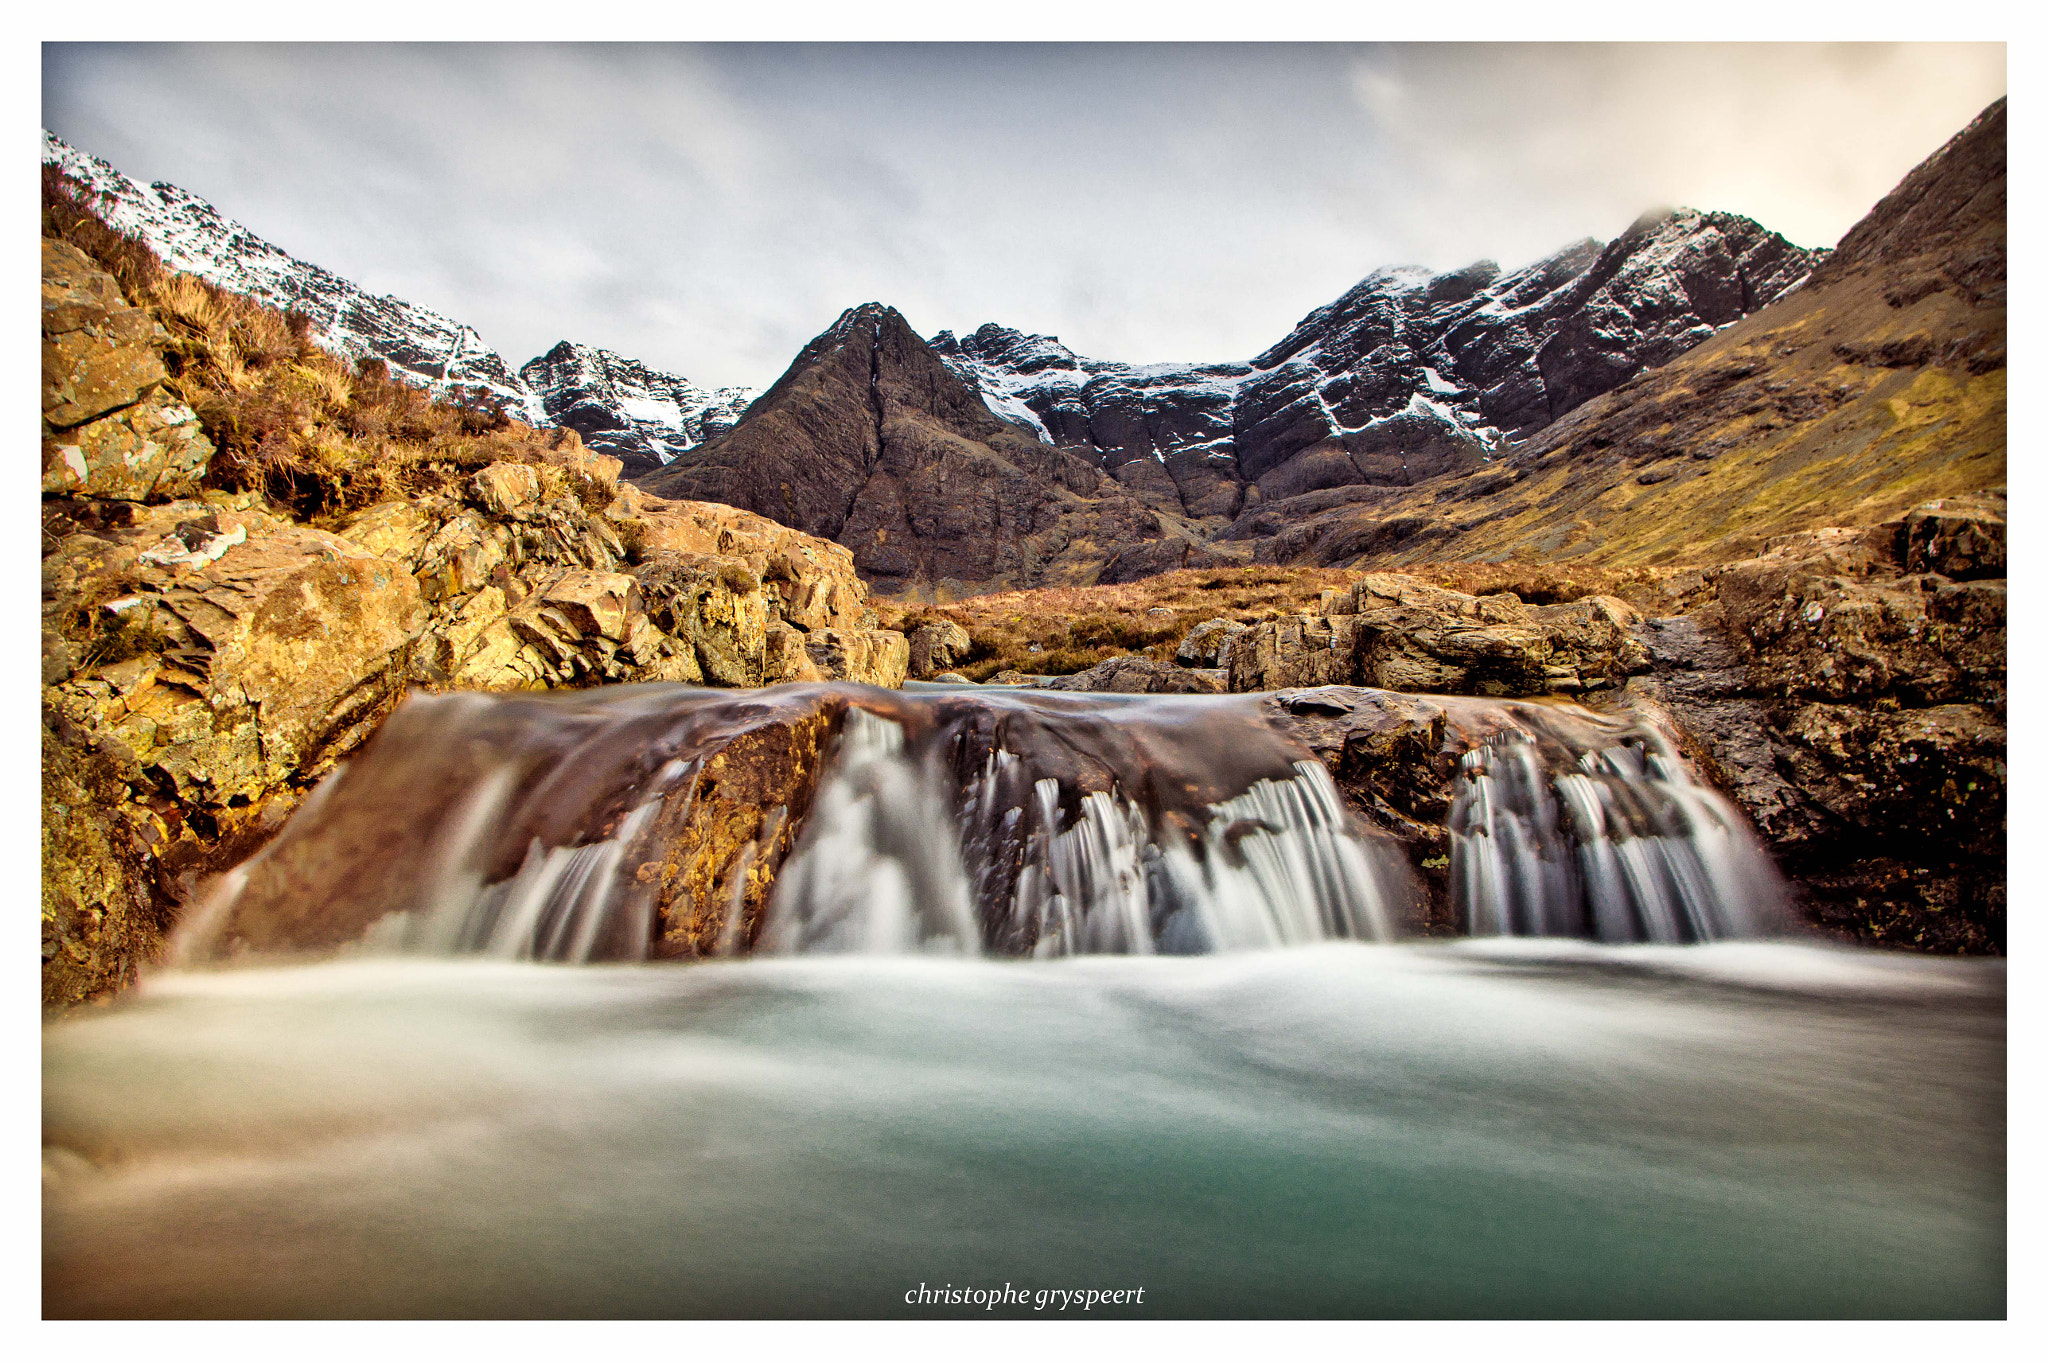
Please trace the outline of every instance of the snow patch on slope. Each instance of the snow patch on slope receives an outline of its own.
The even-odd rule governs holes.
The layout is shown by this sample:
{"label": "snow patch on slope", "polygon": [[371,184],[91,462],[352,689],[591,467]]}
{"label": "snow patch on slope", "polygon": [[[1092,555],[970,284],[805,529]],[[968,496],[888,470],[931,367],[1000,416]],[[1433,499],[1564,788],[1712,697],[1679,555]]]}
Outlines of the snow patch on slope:
{"label": "snow patch on slope", "polygon": [[223,215],[203,199],[166,183],[144,184],[43,131],[42,163],[56,166],[85,189],[90,208],[115,229],[137,237],[158,253],[170,267],[275,308],[297,311],[311,320],[313,338],[323,349],[353,363],[367,357],[382,358],[395,376],[445,397],[483,398],[501,406],[509,415],[532,424],[547,423],[540,400],[474,329],[402,299],[372,294],[322,268],[296,258]]}

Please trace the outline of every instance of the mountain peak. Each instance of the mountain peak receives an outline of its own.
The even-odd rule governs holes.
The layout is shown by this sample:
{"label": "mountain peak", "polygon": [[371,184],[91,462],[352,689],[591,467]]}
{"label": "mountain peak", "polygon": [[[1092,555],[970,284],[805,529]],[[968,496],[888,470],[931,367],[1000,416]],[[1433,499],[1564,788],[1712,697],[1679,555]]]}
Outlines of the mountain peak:
{"label": "mountain peak", "polygon": [[662,372],[636,360],[599,347],[564,340],[520,369],[520,377],[536,395],[549,422],[576,429],[588,446],[623,460],[628,477],[654,470],[736,424],[755,393],[745,388],[706,390],[677,375]]}
{"label": "mountain peak", "polygon": [[394,376],[438,394],[487,401],[531,425],[548,423],[540,401],[474,329],[405,300],[373,294],[266,241],[193,194],[167,183],[143,184],[96,157],[72,147],[45,128],[41,158],[83,188],[92,210],[114,229],[139,238],[170,267],[278,309],[297,312],[309,318],[315,342],[345,360],[383,359]]}

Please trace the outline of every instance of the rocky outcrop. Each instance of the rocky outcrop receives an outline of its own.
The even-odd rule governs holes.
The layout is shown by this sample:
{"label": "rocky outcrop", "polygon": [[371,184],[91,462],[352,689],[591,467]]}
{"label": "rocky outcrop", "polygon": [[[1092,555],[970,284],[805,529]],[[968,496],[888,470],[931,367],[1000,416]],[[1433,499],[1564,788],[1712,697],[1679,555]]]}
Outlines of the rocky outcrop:
{"label": "rocky outcrop", "polygon": [[536,395],[549,422],[576,430],[588,447],[620,460],[628,478],[655,471],[677,456],[734,426],[756,393],[746,388],[703,389],[684,379],[597,347],[564,342],[519,368],[519,375]]}
{"label": "rocky outcrop", "polygon": [[1215,694],[1224,692],[1221,676],[1215,672],[1187,668],[1135,656],[1120,656],[1111,658],[1077,673],[1050,678],[1038,683],[1037,688],[1046,690],[1128,694]]}
{"label": "rocky outcrop", "polygon": [[947,671],[966,661],[972,646],[972,640],[966,629],[953,621],[940,619],[928,622],[915,629],[908,637],[910,676],[922,679]]}
{"label": "rocky outcrop", "polygon": [[[245,856],[322,775],[363,741],[408,689],[515,690],[656,679],[738,687],[830,678],[900,686],[909,660],[903,635],[875,629],[847,552],[729,507],[666,502],[631,490],[605,501],[616,463],[565,446],[564,456],[587,467],[494,465],[474,475],[461,494],[373,506],[332,532],[292,523],[246,494],[109,510],[54,501],[44,517],[58,547],[44,562],[44,695],[51,744],[74,751],[53,800],[74,807],[82,787],[100,791],[46,862],[45,953],[49,1001],[72,1001],[131,975],[142,951],[110,960],[104,952],[124,936],[89,923],[88,904],[107,916],[126,884],[148,884],[154,907],[137,920],[170,920],[203,876]],[[148,847],[126,871],[108,860],[133,834]],[[111,900],[81,898],[77,877],[107,879]]]}
{"label": "rocky outcrop", "polygon": [[[2005,598],[2004,559],[2002,498],[1974,498],[1932,503],[1884,527],[1819,531],[1774,541],[1765,554],[1708,573],[1716,598],[1692,617],[1649,621],[1641,632],[1654,669],[1630,688],[1667,704],[1705,765],[1748,811],[1805,897],[1808,918],[1856,940],[1947,952],[2003,950],[2005,903]],[[1954,575],[1926,571],[1932,556]]]}
{"label": "rocky outcrop", "polygon": [[[45,478],[42,647],[45,775],[44,944],[46,1002],[76,1002],[127,982],[205,877],[249,855],[320,778],[362,743],[408,689],[515,690],[654,680],[737,686],[834,679],[897,687],[907,672],[904,636],[877,629],[849,551],[732,507],[667,501],[618,484],[620,461],[588,451],[571,430],[522,446],[529,461],[496,461],[409,499],[381,502],[318,527],[295,520],[260,495],[199,488],[210,450],[203,435],[177,436],[152,314],[129,305],[112,279],[70,245],[45,245]],[[133,439],[126,456],[103,458],[115,423]]]}
{"label": "rocky outcrop", "polygon": [[1574,694],[1614,687],[1647,665],[1647,654],[1631,632],[1638,619],[1632,607],[1614,597],[1594,596],[1563,604],[1529,606],[1511,592],[1475,597],[1393,574],[1370,574],[1345,593],[1327,593],[1322,613],[1297,615],[1253,625],[1232,640],[1227,657],[1232,691],[1263,691],[1302,686],[1359,685],[1413,692],[1507,696]]}
{"label": "rocky outcrop", "polygon": [[188,495],[195,491],[215,451],[191,409],[158,393],[168,373],[157,350],[158,326],[147,309],[131,306],[114,279],[82,252],[65,242],[45,240],[42,246],[42,491],[137,502]]}
{"label": "rocky outcrop", "polygon": [[400,298],[375,295],[260,238],[197,196],[168,183],[143,184],[44,131],[42,163],[61,171],[81,187],[94,212],[114,229],[142,240],[172,268],[282,311],[295,311],[310,320],[316,342],[349,362],[371,357],[385,361],[391,373],[438,396],[486,403],[533,425],[548,423],[537,397],[474,329]]}
{"label": "rocky outcrop", "polygon": [[850,547],[863,576],[885,592],[923,586],[954,590],[1086,581],[1114,549],[1161,534],[1162,522],[1086,460],[1052,449],[994,416],[972,388],[955,376],[894,310],[871,303],[849,311],[812,343],[734,429],[639,481],[645,491],[737,505]]}
{"label": "rocky outcrop", "polygon": [[1175,653],[1175,661],[1183,666],[1197,668],[1227,667],[1230,642],[1250,628],[1245,623],[1217,617],[1197,625],[1183,638]]}

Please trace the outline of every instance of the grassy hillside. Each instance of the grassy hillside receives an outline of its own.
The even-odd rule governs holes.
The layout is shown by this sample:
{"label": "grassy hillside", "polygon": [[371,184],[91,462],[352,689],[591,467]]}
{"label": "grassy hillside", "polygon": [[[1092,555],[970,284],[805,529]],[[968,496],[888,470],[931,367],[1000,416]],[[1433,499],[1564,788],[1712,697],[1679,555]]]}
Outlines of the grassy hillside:
{"label": "grassy hillside", "polygon": [[73,244],[114,276],[133,304],[151,309],[168,338],[163,342],[171,395],[193,408],[217,449],[206,483],[226,491],[257,490],[297,518],[321,524],[376,502],[444,488],[493,461],[536,463],[560,432],[541,433],[489,409],[442,400],[392,378],[380,359],[350,365],[316,346],[307,318],[278,311],[169,268],[147,246],[106,226],[88,207],[88,193],[53,167],[43,168],[42,234]]}

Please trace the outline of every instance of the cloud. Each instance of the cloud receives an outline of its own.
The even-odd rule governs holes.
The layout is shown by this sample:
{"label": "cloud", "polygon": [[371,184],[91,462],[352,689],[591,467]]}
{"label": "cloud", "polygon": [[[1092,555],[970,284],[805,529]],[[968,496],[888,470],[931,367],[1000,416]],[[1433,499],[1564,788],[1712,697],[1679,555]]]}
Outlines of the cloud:
{"label": "cloud", "polygon": [[1401,194],[1374,199],[1396,239],[1422,262],[1446,266],[1489,254],[1509,265],[1527,262],[1580,235],[1611,236],[1644,208],[1672,204],[1744,213],[1803,245],[1831,245],[1919,160],[1931,152],[2006,88],[2003,45],[1670,45],[1590,44],[1471,48],[1389,47],[1361,54],[1350,72],[1353,98],[1374,123],[1400,178]]}

